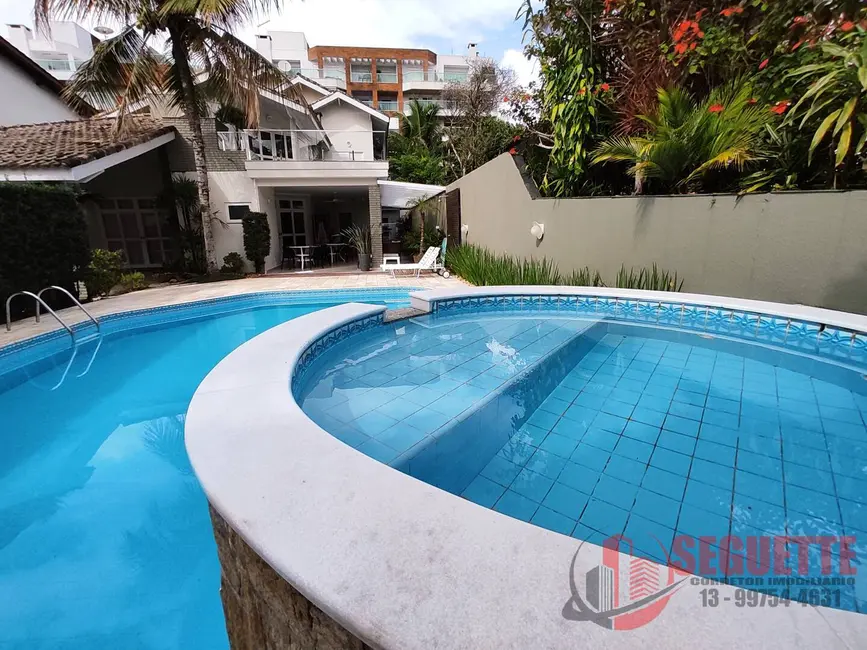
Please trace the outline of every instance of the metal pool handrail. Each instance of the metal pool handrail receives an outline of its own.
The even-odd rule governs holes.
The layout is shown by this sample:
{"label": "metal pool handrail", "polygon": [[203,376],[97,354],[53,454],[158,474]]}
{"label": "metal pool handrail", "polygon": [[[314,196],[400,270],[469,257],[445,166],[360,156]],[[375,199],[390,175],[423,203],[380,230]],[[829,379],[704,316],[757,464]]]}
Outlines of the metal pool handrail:
{"label": "metal pool handrail", "polygon": [[[51,289],[60,291],[69,297],[78,308],[82,310],[90,321],[94,323],[98,331],[100,331],[100,323],[69,291],[62,287],[54,285],[41,289],[37,295],[38,301],[47,307],[41,299],[43,293]],[[40,318],[40,307],[37,303],[36,322],[39,322]]]}
{"label": "metal pool handrail", "polygon": [[13,299],[20,295],[24,295],[29,296],[35,299],[37,303],[37,322],[39,319],[39,305],[43,306],[66,330],[74,340],[75,339],[73,331],[42,299],[39,295],[33,293],[28,291],[20,291],[11,295],[6,302],[6,328],[7,332],[11,331],[11,311],[10,304]]}

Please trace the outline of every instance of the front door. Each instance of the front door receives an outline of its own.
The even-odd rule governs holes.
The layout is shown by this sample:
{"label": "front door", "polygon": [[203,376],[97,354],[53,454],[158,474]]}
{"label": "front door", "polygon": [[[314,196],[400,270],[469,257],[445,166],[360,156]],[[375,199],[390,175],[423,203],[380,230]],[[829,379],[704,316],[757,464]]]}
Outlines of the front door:
{"label": "front door", "polygon": [[292,246],[302,246],[308,244],[305,223],[306,212],[305,207],[306,200],[302,198],[278,198],[278,212],[280,221],[282,242],[284,250]]}

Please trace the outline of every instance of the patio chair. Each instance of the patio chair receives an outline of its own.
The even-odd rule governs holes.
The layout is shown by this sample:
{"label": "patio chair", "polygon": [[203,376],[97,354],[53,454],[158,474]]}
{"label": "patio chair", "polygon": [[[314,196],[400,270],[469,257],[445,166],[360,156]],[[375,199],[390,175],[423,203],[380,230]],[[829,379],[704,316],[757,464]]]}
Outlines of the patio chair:
{"label": "patio chair", "polygon": [[447,246],[447,237],[444,237],[441,244],[440,254],[434,265],[433,269],[436,273],[445,278],[449,278],[450,274],[445,265]]}
{"label": "patio chair", "polygon": [[429,270],[433,271],[440,251],[439,247],[432,246],[428,248],[423,256],[418,263],[411,264],[399,263],[391,263],[387,264],[383,263],[380,267],[382,271],[390,271],[393,277],[395,277],[395,271],[415,271],[418,278],[422,270]]}

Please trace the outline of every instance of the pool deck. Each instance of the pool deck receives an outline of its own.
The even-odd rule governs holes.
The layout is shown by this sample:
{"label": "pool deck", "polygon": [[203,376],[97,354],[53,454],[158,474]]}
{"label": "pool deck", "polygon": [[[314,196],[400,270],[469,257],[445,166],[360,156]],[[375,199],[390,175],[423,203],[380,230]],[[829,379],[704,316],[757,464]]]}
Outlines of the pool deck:
{"label": "pool deck", "polygon": [[[101,299],[84,305],[96,318],[110,314],[258,292],[277,291],[315,291],[366,288],[387,288],[414,287],[426,289],[456,289],[467,286],[462,280],[454,278],[445,279],[437,275],[427,274],[418,278],[408,274],[393,278],[390,274],[371,272],[335,276],[301,275],[264,276],[208,283],[189,283],[160,286],[118,296]],[[11,333],[0,327],[0,347],[58,329],[60,325],[49,315],[44,314],[39,324],[31,318],[13,323]],[[69,308],[57,312],[68,324],[75,324],[87,319],[79,309]]]}

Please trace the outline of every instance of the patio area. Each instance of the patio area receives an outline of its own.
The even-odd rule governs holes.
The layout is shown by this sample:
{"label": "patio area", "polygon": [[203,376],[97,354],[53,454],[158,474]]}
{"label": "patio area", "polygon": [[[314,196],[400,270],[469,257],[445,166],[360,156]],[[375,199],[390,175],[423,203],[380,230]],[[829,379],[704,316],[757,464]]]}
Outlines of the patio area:
{"label": "patio area", "polygon": [[[465,286],[463,281],[453,277],[448,279],[429,273],[418,278],[409,274],[395,278],[389,274],[377,272],[329,274],[323,271],[314,273],[291,273],[199,284],[193,283],[159,286],[118,296],[106,298],[87,304],[86,308],[97,318],[109,314],[257,292],[276,291],[315,291],[359,288],[416,287],[423,289],[432,289]],[[37,323],[31,318],[14,322],[11,333],[0,329],[0,347],[54,330],[61,326],[49,315],[43,315],[41,322]],[[85,320],[83,313],[76,309],[64,309],[57,312],[66,322],[73,324]]]}

